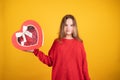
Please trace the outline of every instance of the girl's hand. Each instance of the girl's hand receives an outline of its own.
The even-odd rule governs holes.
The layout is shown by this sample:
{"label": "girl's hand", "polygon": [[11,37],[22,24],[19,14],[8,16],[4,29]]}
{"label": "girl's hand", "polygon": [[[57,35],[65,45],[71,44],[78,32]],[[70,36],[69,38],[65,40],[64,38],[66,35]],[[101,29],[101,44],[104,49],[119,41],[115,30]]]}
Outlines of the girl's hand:
{"label": "girl's hand", "polygon": [[30,53],[33,53],[34,50],[22,50]]}

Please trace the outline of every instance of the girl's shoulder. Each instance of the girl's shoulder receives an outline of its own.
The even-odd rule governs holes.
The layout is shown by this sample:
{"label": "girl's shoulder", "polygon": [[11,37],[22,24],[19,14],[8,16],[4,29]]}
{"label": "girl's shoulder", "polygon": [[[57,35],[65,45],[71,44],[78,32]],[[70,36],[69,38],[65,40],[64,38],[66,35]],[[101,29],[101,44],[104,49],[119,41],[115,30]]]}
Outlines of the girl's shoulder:
{"label": "girl's shoulder", "polygon": [[59,43],[59,39],[57,38],[55,38],[53,42],[54,46],[55,45]]}
{"label": "girl's shoulder", "polygon": [[56,38],[54,39],[54,43],[56,43],[60,41],[58,40],[60,39]]}
{"label": "girl's shoulder", "polygon": [[84,47],[84,43],[82,39],[82,41],[77,39],[78,40],[74,40],[76,41],[76,45],[78,45],[80,47]]}
{"label": "girl's shoulder", "polygon": [[84,42],[82,40],[76,39],[75,40],[77,43],[82,44]]}

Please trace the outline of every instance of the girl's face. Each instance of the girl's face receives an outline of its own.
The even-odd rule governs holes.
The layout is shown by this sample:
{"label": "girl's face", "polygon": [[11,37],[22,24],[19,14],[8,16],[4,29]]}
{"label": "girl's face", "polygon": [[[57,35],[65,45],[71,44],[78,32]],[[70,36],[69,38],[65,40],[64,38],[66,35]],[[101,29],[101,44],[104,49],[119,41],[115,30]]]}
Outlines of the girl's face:
{"label": "girl's face", "polygon": [[74,27],[73,24],[73,20],[70,18],[69,17],[66,21],[64,28],[65,35],[68,36],[72,36],[73,31]]}

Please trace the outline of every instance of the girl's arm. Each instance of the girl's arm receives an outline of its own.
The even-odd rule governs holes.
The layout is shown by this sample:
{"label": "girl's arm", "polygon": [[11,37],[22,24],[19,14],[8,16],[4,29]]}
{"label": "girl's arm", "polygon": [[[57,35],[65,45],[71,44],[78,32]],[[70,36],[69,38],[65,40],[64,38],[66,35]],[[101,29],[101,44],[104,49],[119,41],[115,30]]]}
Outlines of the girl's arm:
{"label": "girl's arm", "polygon": [[82,65],[83,69],[83,72],[85,80],[90,80],[90,79],[88,71],[88,66],[86,56],[86,54],[83,43],[82,44],[82,50],[83,62],[82,60],[83,64],[82,62],[83,67]]}
{"label": "girl's arm", "polygon": [[53,62],[53,56],[56,44],[56,40],[55,40],[52,45],[52,46],[49,51],[48,55],[46,55],[41,51],[38,50],[40,49],[34,49],[33,54],[34,52],[35,56],[37,56],[40,60],[41,61],[45,64],[47,64],[49,67],[52,66]]}
{"label": "girl's arm", "polygon": [[41,51],[38,50],[40,49],[34,49],[33,54],[34,52],[35,57],[36,55],[40,60],[41,61],[45,64],[47,64],[49,67],[52,66],[52,56],[50,55],[46,55]]}

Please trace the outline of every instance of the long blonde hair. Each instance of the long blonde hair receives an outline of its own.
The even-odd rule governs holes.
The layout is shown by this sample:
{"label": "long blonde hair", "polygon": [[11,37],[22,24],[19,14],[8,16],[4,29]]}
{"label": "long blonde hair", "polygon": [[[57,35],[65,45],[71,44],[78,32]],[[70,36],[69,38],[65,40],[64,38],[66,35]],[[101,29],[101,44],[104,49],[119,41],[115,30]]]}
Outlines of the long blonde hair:
{"label": "long blonde hair", "polygon": [[76,18],[75,20],[74,16],[69,14],[70,15],[65,15],[62,19],[60,26],[60,28],[58,38],[60,40],[65,37],[64,27],[68,18],[72,19],[73,21],[74,30],[73,31],[72,37],[78,40],[82,41],[80,37],[79,36],[78,32]]}

